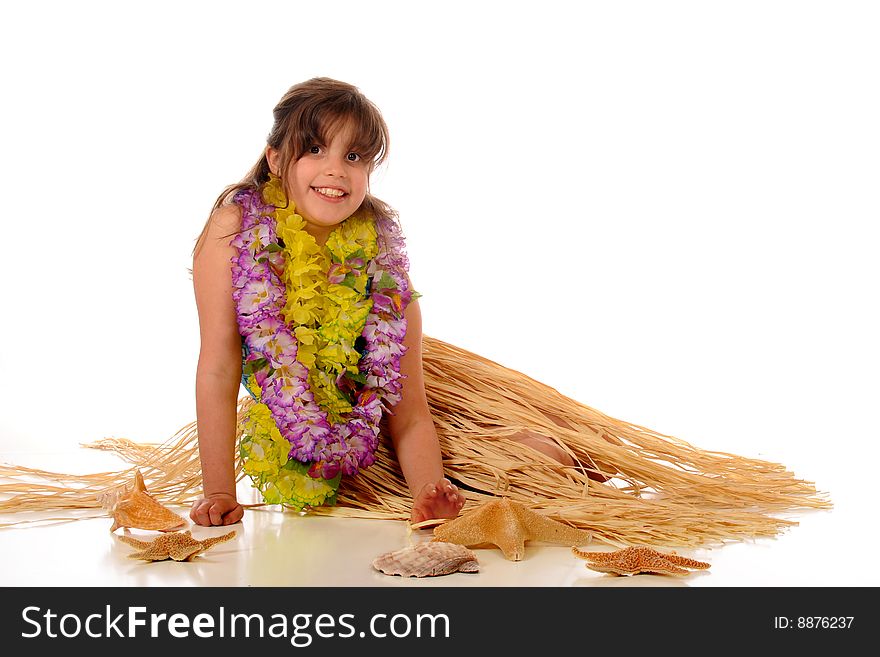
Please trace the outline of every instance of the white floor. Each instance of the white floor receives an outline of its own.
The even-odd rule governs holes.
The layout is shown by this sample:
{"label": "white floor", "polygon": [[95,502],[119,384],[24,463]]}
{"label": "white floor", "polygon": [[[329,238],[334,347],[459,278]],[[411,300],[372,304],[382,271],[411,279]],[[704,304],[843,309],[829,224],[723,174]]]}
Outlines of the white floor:
{"label": "white floor", "polygon": [[[410,531],[406,522],[311,516],[268,509],[249,510],[241,523],[232,527],[238,532],[233,541],[219,544],[191,562],[146,562],[126,557],[134,550],[111,534],[109,516],[64,522],[76,513],[0,516],[0,524],[31,518],[47,518],[46,522],[0,529],[0,586],[384,586],[429,587],[433,586],[576,587],[662,586],[667,587],[810,586],[877,586],[880,580],[877,569],[866,569],[858,551],[876,546],[875,513],[872,500],[859,493],[859,483],[842,480],[832,493],[835,509],[797,515],[798,524],[776,538],[734,543],[715,549],[677,550],[679,554],[710,562],[711,569],[681,578],[647,575],[620,577],[590,571],[566,547],[528,543],[524,561],[508,562],[498,549],[476,549],[481,572],[420,579],[385,576],[370,567],[374,557],[431,538],[430,529]],[[67,471],[94,472],[118,467],[120,463],[111,455],[85,450],[62,452],[0,452],[1,461]],[[230,528],[192,527],[193,536],[199,538],[226,533]],[[155,533],[134,531],[132,535],[151,538]],[[611,549],[599,543],[595,549]]]}

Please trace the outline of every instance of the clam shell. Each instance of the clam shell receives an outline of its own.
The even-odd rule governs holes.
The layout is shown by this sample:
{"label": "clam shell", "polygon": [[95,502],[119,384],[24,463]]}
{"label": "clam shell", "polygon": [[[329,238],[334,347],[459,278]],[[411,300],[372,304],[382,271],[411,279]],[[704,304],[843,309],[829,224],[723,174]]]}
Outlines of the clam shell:
{"label": "clam shell", "polygon": [[117,500],[113,501],[110,510],[114,522],[110,530],[112,532],[120,527],[164,531],[173,531],[187,526],[189,522],[158,502],[147,492],[143,479],[139,471],[135,471],[134,490],[123,493]]}
{"label": "clam shell", "polygon": [[461,545],[445,542],[425,542],[379,556],[372,563],[374,568],[387,575],[397,575],[405,577],[425,577],[445,575],[457,572],[479,572],[479,566],[476,556],[472,551]]}

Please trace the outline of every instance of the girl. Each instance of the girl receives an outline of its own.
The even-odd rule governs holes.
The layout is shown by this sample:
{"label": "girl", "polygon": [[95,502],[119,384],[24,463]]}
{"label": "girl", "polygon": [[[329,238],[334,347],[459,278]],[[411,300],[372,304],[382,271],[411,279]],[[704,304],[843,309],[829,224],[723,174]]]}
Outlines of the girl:
{"label": "girl", "polygon": [[[379,111],[354,86],[321,77],[293,86],[274,109],[275,120],[262,156],[245,178],[221,193],[193,252],[193,277],[200,324],[201,345],[196,377],[197,421],[158,448],[115,440],[96,445],[117,451],[134,464],[129,471],[80,477],[0,468],[0,476],[29,479],[37,474],[53,482],[43,490],[22,482],[18,495],[0,502],[0,511],[97,506],[96,493],[108,500],[141,469],[151,491],[165,503],[190,501],[201,486],[189,516],[199,525],[225,525],[241,521],[244,511],[236,496],[236,482],[246,473],[267,503],[324,513],[422,521],[453,516],[500,494],[584,529],[608,543],[685,546],[775,534],[793,523],[777,514],[799,508],[828,508],[828,499],[779,464],[699,449],[677,439],[601,414],[522,374],[422,334],[419,307],[408,276],[402,238],[392,210],[369,192],[369,176],[387,155],[388,131]],[[56,494],[60,481],[71,486],[63,497]],[[238,400],[242,382],[251,396]]]}
{"label": "girl", "polygon": [[[388,130],[378,110],[353,86],[321,77],[293,86],[274,109],[275,120],[262,156],[245,179],[222,194],[194,250],[193,277],[199,315],[201,344],[196,379],[198,433],[204,495],[192,505],[191,519],[201,525],[231,524],[242,519],[243,511],[235,496],[234,455],[236,432],[236,405],[242,372],[242,336],[246,350],[268,339],[260,351],[251,352],[246,364],[277,351],[254,376],[251,388],[272,410],[268,430],[280,442],[280,427],[301,437],[293,442],[308,459],[279,459],[273,475],[262,474],[259,485],[281,501],[294,504],[307,501],[301,488],[318,485],[309,479],[319,470],[332,475],[320,494],[330,497],[347,462],[349,475],[368,463],[377,443],[380,410],[357,414],[358,429],[368,422],[361,454],[345,442],[351,426],[333,434],[331,424],[341,425],[339,414],[315,404],[321,397],[351,412],[352,395],[379,409],[383,401],[395,407],[387,423],[399,462],[413,497],[412,520],[454,517],[465,499],[443,475],[439,444],[427,404],[421,370],[421,316],[409,287],[404,260],[394,236],[394,216],[389,207],[369,193],[369,176],[387,154]],[[284,309],[249,300],[247,285],[271,280],[298,255],[290,247],[305,250],[304,264],[314,267],[314,289],[320,288],[325,298],[304,297],[289,289]],[[365,322],[371,330],[384,321],[398,324],[392,342],[364,355],[375,365],[371,373],[357,367],[362,348],[357,347]],[[288,257],[248,278],[257,265],[252,255],[276,243]],[[299,324],[292,331],[281,322],[249,332],[259,320],[265,322],[273,311]],[[308,407],[297,415],[281,399],[281,389],[301,385],[291,402]],[[373,258],[397,258],[399,267],[373,268],[363,260],[368,251]],[[395,293],[397,306],[380,310],[373,290]],[[261,204],[272,202],[273,221],[254,221]],[[304,275],[286,270],[281,278],[302,282]],[[310,465],[309,473],[282,471],[288,466]],[[281,473],[291,487],[286,496],[278,488]],[[304,435],[300,426],[282,425],[289,421],[311,423]],[[356,222],[357,231],[339,232],[345,222]],[[376,351],[382,347],[388,360],[382,369]],[[333,235],[329,261],[321,251]],[[308,363],[309,373],[284,371],[292,365],[301,370]],[[283,293],[279,284],[274,305],[280,307]],[[263,243],[274,228],[280,239]],[[335,276],[323,281],[328,263]],[[390,277],[384,289],[377,273]],[[382,375],[393,380],[383,385],[375,379]],[[356,308],[352,318],[343,317],[350,306]],[[251,212],[244,227],[242,212]]]}

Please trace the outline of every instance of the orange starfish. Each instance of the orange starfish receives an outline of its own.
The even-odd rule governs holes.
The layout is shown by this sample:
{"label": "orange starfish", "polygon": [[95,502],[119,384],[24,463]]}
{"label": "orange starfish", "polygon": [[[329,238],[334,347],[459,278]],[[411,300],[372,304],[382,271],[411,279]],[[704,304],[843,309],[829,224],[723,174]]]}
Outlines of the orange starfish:
{"label": "orange starfish", "polygon": [[234,530],[226,534],[201,540],[193,539],[190,531],[163,534],[149,542],[141,541],[125,535],[116,535],[120,540],[140,550],[129,554],[129,558],[143,559],[149,561],[160,561],[170,559],[177,561],[190,561],[196,556],[209,549],[216,544],[232,539],[237,534]]}
{"label": "orange starfish", "polygon": [[585,567],[600,572],[605,572],[620,575],[630,575],[642,573],[673,575],[686,575],[691,573],[684,568],[699,569],[709,569],[710,564],[679,556],[674,553],[668,554],[660,552],[648,547],[629,547],[615,552],[587,552],[572,548],[573,555],[589,561]]}
{"label": "orange starfish", "polygon": [[590,532],[578,529],[551,519],[507,498],[487,502],[475,509],[453,520],[435,528],[433,541],[444,541],[467,546],[476,546],[482,544],[493,544],[500,548],[506,559],[516,561],[523,559],[525,540],[533,540],[571,545],[586,544],[593,538]]}

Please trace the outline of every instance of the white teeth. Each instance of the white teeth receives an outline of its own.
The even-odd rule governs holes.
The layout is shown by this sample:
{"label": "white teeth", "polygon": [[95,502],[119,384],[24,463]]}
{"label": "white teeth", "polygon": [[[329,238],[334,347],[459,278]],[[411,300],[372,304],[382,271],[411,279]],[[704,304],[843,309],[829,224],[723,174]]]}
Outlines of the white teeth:
{"label": "white teeth", "polygon": [[316,192],[326,196],[333,197],[340,197],[344,195],[344,192],[340,190],[332,188],[314,188]]}

